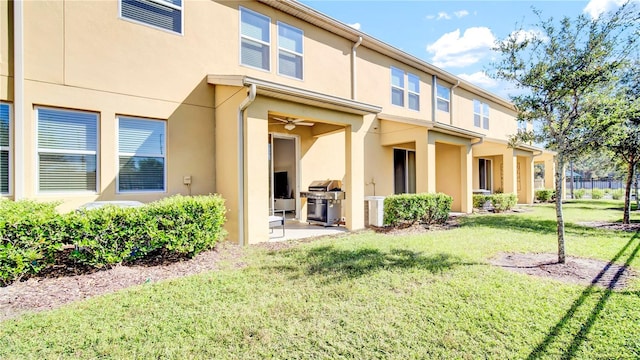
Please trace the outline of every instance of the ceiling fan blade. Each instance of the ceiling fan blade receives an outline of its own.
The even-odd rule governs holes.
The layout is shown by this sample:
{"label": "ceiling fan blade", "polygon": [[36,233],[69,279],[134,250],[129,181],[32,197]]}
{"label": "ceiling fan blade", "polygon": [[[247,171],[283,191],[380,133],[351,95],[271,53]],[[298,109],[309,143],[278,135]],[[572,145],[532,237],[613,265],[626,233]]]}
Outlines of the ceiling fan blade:
{"label": "ceiling fan blade", "polygon": [[289,123],[289,120],[284,119],[276,117],[271,117],[275,120],[281,121],[281,122],[285,123]]}
{"label": "ceiling fan blade", "polygon": [[314,123],[308,122],[296,122],[295,125],[310,126],[314,126]]}

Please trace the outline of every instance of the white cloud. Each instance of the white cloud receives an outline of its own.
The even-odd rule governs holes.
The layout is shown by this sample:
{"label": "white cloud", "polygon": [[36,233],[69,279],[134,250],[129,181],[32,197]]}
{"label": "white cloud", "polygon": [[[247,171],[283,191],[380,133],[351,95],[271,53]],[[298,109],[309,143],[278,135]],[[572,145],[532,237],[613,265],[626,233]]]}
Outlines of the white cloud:
{"label": "white cloud", "polygon": [[437,20],[450,20],[451,18],[451,16],[445,12],[439,12],[437,15]]}
{"label": "white cloud", "polygon": [[592,19],[596,19],[602,14],[613,10],[619,7],[627,1],[625,0],[590,0],[589,2],[583,10],[583,12],[589,14]]}
{"label": "white cloud", "polygon": [[466,10],[461,10],[454,12],[454,14],[457,18],[461,18],[469,15],[469,12]]}
{"label": "white cloud", "polygon": [[361,28],[361,24],[359,23],[356,23],[352,24],[346,24],[349,26],[357,30],[360,30]]}
{"label": "white cloud", "polygon": [[458,75],[459,77],[476,85],[483,88],[493,88],[498,85],[497,81],[491,78],[481,71],[480,71],[470,74],[463,73]]}
{"label": "white cloud", "polygon": [[460,34],[460,29],[445,34],[432,44],[428,45],[426,49],[429,53],[433,53],[432,61],[436,66],[443,67],[461,67],[471,65],[479,61],[488,54],[495,43],[496,39],[490,29],[486,27],[473,27],[465,30],[462,36]]}

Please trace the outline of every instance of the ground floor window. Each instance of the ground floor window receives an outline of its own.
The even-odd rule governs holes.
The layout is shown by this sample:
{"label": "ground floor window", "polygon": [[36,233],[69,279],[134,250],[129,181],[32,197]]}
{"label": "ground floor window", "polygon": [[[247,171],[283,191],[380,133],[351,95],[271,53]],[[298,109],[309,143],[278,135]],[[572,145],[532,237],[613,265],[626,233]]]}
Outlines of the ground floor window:
{"label": "ground floor window", "polygon": [[120,116],[118,120],[118,135],[119,163],[118,192],[147,191],[165,191],[166,165],[166,130],[165,121],[125,117]]}
{"label": "ground floor window", "polygon": [[98,128],[98,114],[84,111],[47,108],[37,108],[38,187],[39,191],[61,191],[65,192],[86,191],[97,192],[97,158]]}
{"label": "ground floor window", "polygon": [[10,168],[9,164],[10,158],[10,105],[5,103],[0,103],[0,194],[9,194],[9,174]]}
{"label": "ground floor window", "polygon": [[416,162],[415,151],[402,149],[394,149],[394,194],[411,193],[416,193]]}
{"label": "ground floor window", "polygon": [[479,188],[485,190],[492,191],[492,161],[488,159],[479,159]]}

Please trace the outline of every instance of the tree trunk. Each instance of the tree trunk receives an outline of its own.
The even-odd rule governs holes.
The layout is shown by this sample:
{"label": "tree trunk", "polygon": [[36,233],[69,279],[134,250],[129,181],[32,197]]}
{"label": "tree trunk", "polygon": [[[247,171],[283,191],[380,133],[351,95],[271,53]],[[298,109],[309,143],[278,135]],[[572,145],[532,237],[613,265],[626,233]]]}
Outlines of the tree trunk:
{"label": "tree trunk", "polygon": [[557,155],[556,160],[555,188],[556,196],[555,206],[556,210],[558,242],[558,263],[564,264],[566,260],[565,255],[565,232],[563,215],[562,202],[564,175],[564,160],[561,155]]}
{"label": "tree trunk", "polygon": [[634,171],[635,165],[635,161],[628,162],[628,165],[625,192],[624,205],[623,220],[623,224],[630,224],[630,200],[631,188],[633,181]]}

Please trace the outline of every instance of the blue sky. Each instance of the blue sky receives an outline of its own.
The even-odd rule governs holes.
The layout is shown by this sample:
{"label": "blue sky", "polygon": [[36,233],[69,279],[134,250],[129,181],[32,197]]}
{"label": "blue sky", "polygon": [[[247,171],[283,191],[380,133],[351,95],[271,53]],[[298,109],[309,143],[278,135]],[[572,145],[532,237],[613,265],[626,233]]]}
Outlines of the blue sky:
{"label": "blue sky", "polygon": [[551,17],[559,19],[564,16],[575,17],[581,14],[593,17],[597,17],[604,12],[616,9],[624,0],[544,1],[449,1],[415,0],[411,1],[371,0],[348,1],[340,0],[301,0],[301,2],[335,19],[352,26],[391,45],[463,78],[503,97],[507,97],[511,87],[487,77],[483,72],[497,55],[490,50],[494,41],[503,39],[520,27],[526,32],[536,32],[535,24],[538,20],[532,9],[534,7],[542,12],[544,18]]}

